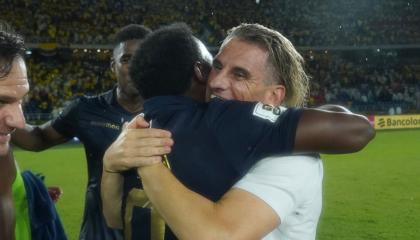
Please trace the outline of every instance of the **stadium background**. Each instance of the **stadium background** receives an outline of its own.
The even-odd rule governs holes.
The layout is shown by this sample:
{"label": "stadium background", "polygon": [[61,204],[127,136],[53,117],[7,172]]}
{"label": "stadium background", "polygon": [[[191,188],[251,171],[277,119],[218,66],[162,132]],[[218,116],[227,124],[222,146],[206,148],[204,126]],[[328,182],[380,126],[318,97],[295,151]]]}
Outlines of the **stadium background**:
{"label": "stadium background", "polygon": [[[106,0],[58,1],[0,0],[0,19],[8,21],[26,38],[28,48],[26,58],[29,68],[31,91],[25,100],[25,116],[30,123],[40,123],[52,118],[72,99],[83,94],[92,95],[111,88],[115,82],[109,70],[109,62],[112,34],[119,28],[130,23],[139,23],[154,29],[161,25],[177,21],[184,21],[190,24],[197,36],[206,42],[214,54],[227,29],[242,22],[257,22],[278,30],[291,40],[306,59],[308,71],[312,77],[309,105],[316,106],[326,103],[338,103],[369,116],[377,128],[393,128],[397,130],[381,130],[368,148],[357,154],[325,156],[325,195],[324,206],[317,239],[420,239],[420,191],[418,185],[420,173],[420,130],[413,129],[420,126],[420,88],[420,2],[416,0],[247,0],[240,1],[204,0],[193,1],[133,0],[120,1]],[[76,238],[80,224],[86,179],[86,164],[81,146],[71,144],[40,153],[17,151],[16,156],[22,168],[29,168],[46,175],[48,185],[59,185],[65,190],[58,207],[71,240]]]}

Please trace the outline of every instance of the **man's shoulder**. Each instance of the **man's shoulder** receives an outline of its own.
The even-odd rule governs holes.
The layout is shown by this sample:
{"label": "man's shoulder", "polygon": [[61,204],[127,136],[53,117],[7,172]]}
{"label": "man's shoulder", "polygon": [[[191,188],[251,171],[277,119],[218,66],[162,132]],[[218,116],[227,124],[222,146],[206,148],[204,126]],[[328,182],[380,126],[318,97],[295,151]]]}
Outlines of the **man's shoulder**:
{"label": "man's shoulder", "polygon": [[98,94],[96,95],[85,95],[81,97],[80,96],[80,101],[81,101],[87,104],[96,104],[100,103],[105,104],[111,104],[114,96],[114,94],[113,90],[109,90]]}
{"label": "man's shoulder", "polygon": [[210,100],[207,104],[207,116],[212,118],[215,120],[220,120],[225,117],[230,117],[234,116],[239,117],[239,115],[252,115],[252,110],[254,107],[256,103],[254,102],[243,102],[235,100],[227,100],[215,97]]}
{"label": "man's shoulder", "polygon": [[111,104],[112,94],[111,90],[110,91],[104,92],[97,95],[86,95],[80,96],[72,100],[68,106],[72,108],[91,108],[89,109],[96,108],[103,108],[103,106]]}
{"label": "man's shoulder", "polygon": [[92,115],[96,116],[100,113],[103,113],[107,106],[107,99],[106,99],[109,94],[107,91],[101,94],[94,96],[79,96],[72,100],[67,103],[55,120],[53,120],[53,125],[55,125],[63,120],[70,121],[74,123],[79,121],[81,116],[90,116]]}
{"label": "man's shoulder", "polygon": [[210,112],[216,116],[221,115],[228,113],[235,116],[242,115],[247,115],[251,118],[259,119],[264,121],[268,121],[273,123],[276,122],[279,117],[294,116],[300,113],[300,109],[294,108],[287,108],[280,106],[274,106],[260,102],[252,102],[233,100],[226,100],[215,97],[211,99],[209,103],[208,102]]}

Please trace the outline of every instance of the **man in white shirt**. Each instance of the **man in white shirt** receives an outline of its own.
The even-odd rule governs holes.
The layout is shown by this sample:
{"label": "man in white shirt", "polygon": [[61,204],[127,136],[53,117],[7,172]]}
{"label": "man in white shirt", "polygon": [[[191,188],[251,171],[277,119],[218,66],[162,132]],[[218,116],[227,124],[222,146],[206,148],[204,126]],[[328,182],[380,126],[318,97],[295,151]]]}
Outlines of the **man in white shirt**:
{"label": "man in white shirt", "polygon": [[[322,201],[322,162],[317,156],[300,156],[286,157],[276,156],[263,159],[252,168],[245,177],[241,180],[217,202],[213,202],[188,189],[172,175],[171,171],[160,164],[144,166],[148,163],[156,163],[156,156],[167,153],[173,143],[170,138],[170,133],[155,129],[133,129],[148,126],[141,118],[135,118],[106,152],[104,159],[104,177],[101,186],[108,175],[132,167],[140,167],[138,171],[145,191],[150,200],[177,236],[182,239],[260,239],[265,236],[269,239],[314,239]],[[303,69],[303,60],[290,42],[279,33],[257,24],[242,24],[229,33],[214,61],[209,77],[208,87],[211,94],[220,98],[247,101],[260,101],[268,106],[284,105],[288,107],[304,106],[308,88],[308,78]],[[313,111],[301,118],[296,135],[294,151],[311,151],[315,149],[321,152],[337,153],[357,151],[364,147],[373,136],[372,128],[367,120],[360,116],[348,113],[331,113],[332,118],[320,124],[316,121],[322,111]],[[275,107],[255,111],[255,117],[270,119],[276,118]],[[300,137],[315,131],[325,133],[317,139]],[[109,198],[109,193],[102,188],[103,199]],[[122,160],[123,152],[130,152],[130,156]],[[132,148],[138,149],[137,153],[133,153]],[[114,216],[119,217],[119,213],[115,212]],[[298,147],[305,146],[304,150]]]}

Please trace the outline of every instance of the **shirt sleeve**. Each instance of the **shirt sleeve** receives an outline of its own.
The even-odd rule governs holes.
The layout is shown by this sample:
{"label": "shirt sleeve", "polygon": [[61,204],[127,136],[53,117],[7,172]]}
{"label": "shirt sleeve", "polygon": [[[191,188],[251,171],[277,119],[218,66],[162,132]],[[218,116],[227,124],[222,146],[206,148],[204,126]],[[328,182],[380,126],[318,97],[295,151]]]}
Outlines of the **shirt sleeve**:
{"label": "shirt sleeve", "polygon": [[281,154],[289,154],[293,151],[296,131],[302,110],[294,108],[287,109],[283,108],[276,108],[260,103],[256,103],[232,101],[225,101],[217,100],[210,103],[210,125],[214,128],[213,131],[221,146],[223,146],[231,162],[239,172],[243,174],[259,160],[265,157]]}
{"label": "shirt sleeve", "polygon": [[266,158],[257,163],[243,178],[234,185],[234,187],[242,189],[256,196],[262,200],[272,208],[280,218],[282,222],[291,214],[304,199],[305,194],[305,185],[309,185],[313,182],[317,182],[322,181],[321,160],[318,158],[307,156],[287,156],[283,157],[272,157]]}
{"label": "shirt sleeve", "polygon": [[75,136],[76,129],[78,125],[79,113],[79,109],[81,101],[80,98],[74,100],[60,113],[58,117],[53,120],[51,124],[54,129],[61,134],[69,138],[71,138]]}

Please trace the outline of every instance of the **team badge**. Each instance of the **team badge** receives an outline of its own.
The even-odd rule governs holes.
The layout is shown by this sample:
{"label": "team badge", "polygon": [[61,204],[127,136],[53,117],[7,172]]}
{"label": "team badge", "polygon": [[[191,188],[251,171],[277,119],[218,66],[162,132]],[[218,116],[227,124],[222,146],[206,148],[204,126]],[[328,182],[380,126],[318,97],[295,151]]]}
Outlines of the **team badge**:
{"label": "team badge", "polygon": [[268,120],[274,123],[277,119],[286,109],[286,108],[279,106],[280,107],[275,107],[270,105],[259,102],[256,105],[253,112],[253,115],[258,117],[264,119]]}

